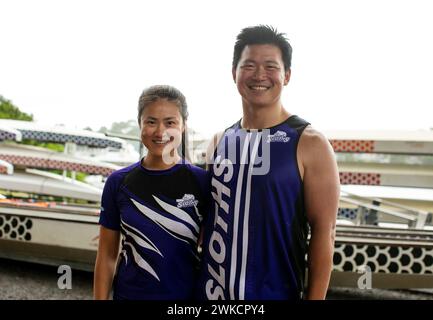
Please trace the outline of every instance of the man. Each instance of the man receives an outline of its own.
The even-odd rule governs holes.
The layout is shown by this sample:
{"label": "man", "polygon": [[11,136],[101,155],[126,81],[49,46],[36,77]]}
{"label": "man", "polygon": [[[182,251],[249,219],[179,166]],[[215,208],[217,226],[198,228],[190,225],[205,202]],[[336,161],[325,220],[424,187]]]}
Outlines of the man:
{"label": "man", "polygon": [[[206,222],[203,246],[203,270],[199,284],[199,296],[206,299],[246,299],[250,300],[271,299],[325,299],[331,273],[336,219],[339,194],[339,177],[333,151],[327,139],[304,120],[288,112],[282,105],[281,94],[284,86],[289,83],[291,72],[291,46],[283,35],[267,25],[244,28],[238,36],[234,49],[232,74],[242,99],[243,118],[215,139],[217,148],[211,148],[210,163],[213,203],[211,213]],[[308,267],[308,288],[305,290],[305,272]],[[311,236],[308,244],[307,238],[309,228]]]}

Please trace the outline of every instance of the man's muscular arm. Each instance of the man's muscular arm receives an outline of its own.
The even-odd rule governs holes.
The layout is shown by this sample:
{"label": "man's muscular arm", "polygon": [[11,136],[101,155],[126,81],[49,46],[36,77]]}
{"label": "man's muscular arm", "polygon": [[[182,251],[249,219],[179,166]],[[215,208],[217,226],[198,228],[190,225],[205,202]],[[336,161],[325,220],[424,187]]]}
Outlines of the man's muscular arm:
{"label": "man's muscular arm", "polygon": [[338,170],[333,150],[327,139],[320,133],[310,127],[307,127],[301,137],[298,148],[298,159],[301,163],[300,170],[303,177],[306,213],[311,229],[311,235],[308,254],[308,289],[306,299],[325,299],[333,264],[333,256],[336,222],[340,190]]}

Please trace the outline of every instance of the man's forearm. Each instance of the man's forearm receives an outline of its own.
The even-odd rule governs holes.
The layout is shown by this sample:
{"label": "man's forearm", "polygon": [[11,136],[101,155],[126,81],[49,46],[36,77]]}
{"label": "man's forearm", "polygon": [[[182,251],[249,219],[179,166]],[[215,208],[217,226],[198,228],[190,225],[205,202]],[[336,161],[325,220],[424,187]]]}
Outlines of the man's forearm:
{"label": "man's forearm", "polygon": [[306,299],[313,300],[325,299],[331,275],[333,263],[333,257],[334,239],[333,234],[330,230],[318,231],[312,231],[312,233],[309,245],[308,262],[309,260],[308,277],[308,289]]}

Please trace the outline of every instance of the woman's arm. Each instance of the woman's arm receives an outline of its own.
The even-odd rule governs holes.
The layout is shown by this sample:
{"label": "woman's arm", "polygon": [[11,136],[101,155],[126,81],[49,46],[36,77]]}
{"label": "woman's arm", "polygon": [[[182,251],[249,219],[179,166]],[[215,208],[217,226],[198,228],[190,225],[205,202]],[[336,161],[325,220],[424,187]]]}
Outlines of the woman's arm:
{"label": "woman's arm", "polygon": [[120,231],[113,230],[100,226],[99,242],[94,274],[94,300],[105,300],[109,299],[118,257],[119,251]]}

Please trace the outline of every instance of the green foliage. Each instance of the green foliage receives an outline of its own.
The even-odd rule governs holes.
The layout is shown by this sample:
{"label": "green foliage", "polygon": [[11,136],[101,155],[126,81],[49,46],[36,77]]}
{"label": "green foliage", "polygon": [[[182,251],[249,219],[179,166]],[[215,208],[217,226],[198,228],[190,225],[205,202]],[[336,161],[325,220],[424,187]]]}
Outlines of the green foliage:
{"label": "green foliage", "polygon": [[108,128],[104,126],[99,129],[98,132],[100,132],[104,133],[108,131],[113,133],[117,133],[127,135],[140,137],[140,130],[139,128],[136,120],[127,120],[129,121],[124,121],[116,122],[112,123],[111,128]]}
{"label": "green foliage", "polygon": [[19,108],[13,105],[12,102],[6,99],[2,96],[0,94],[0,118],[5,119],[23,120],[26,121],[33,121],[33,116],[31,113],[30,115],[26,113],[19,110]]}
{"label": "green foliage", "polygon": [[[0,95],[0,118],[27,121],[33,121],[33,114],[28,114],[19,110],[19,108],[12,104],[12,102],[6,99]],[[47,148],[51,150],[62,152],[64,151],[64,147],[62,144],[52,143],[44,143],[40,142],[30,139],[23,139],[22,143],[27,145],[31,145],[36,146]]]}
{"label": "green foliage", "polygon": [[85,178],[89,175],[88,174],[80,172],[76,172],[76,180],[83,182],[85,182]]}
{"label": "green foliage", "polygon": [[22,142],[23,144],[36,146],[46,148],[55,151],[60,152],[64,152],[64,148],[65,148],[63,144],[55,143],[51,143],[39,142],[35,140],[31,139],[23,139]]}
{"label": "green foliage", "polygon": [[[140,138],[141,134],[140,129],[136,120],[127,120],[129,121],[124,121],[116,122],[112,123],[110,128],[108,128],[104,126],[99,129],[98,132],[104,133],[108,132],[112,133],[116,133],[130,136]],[[129,143],[133,145],[136,151],[140,151],[140,143],[137,141],[128,141]]]}
{"label": "green foliage", "polygon": [[[85,178],[89,175],[88,174],[81,172],[76,172],[75,177],[76,180],[78,181],[85,182]],[[49,170],[46,171],[48,171],[57,174],[61,175],[63,174],[63,170],[53,169]],[[73,172],[67,171],[67,175],[65,175],[69,178],[72,178],[72,173]]]}

